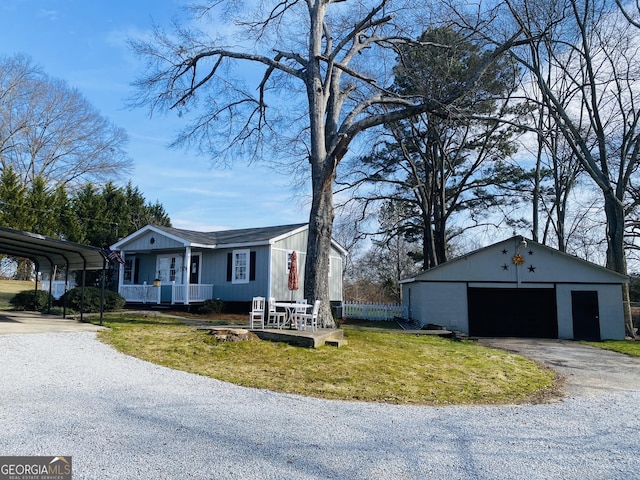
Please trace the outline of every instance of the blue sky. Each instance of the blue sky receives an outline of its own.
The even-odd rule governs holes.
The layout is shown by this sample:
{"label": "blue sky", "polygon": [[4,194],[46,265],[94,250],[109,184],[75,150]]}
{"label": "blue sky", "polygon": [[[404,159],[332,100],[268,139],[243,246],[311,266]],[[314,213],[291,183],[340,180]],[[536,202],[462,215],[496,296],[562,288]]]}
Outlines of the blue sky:
{"label": "blue sky", "polygon": [[49,75],[65,80],[71,86],[77,88],[99,112],[113,123],[127,130],[130,140],[127,150],[135,165],[129,180],[141,190],[148,201],[160,201],[170,216],[175,227],[206,231],[228,228],[244,228],[304,222],[308,221],[308,207],[290,187],[290,179],[258,164],[249,165],[238,161],[231,169],[213,168],[207,158],[198,157],[193,153],[166,147],[184,123],[173,115],[150,118],[144,109],[132,110],[126,107],[126,100],[133,92],[130,84],[137,76],[143,66],[126,45],[126,38],[145,34],[153,23],[168,27],[172,18],[181,13],[181,6],[189,1],[178,0],[1,0],[0,5],[0,55],[26,54]]}

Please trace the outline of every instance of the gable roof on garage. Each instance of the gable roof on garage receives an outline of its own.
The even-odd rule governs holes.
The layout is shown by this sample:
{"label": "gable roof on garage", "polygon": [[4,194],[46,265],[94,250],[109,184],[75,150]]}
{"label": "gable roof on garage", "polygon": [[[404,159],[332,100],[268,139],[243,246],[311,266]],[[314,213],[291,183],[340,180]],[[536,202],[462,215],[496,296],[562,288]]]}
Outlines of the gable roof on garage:
{"label": "gable roof on garage", "polygon": [[523,283],[574,283],[589,282],[617,284],[629,283],[628,277],[609,269],[520,236],[515,236],[510,238],[455,258],[445,263],[400,281],[404,284],[423,281],[485,282],[506,283],[512,282]]}
{"label": "gable roof on garage", "polygon": [[43,236],[39,234],[0,227],[0,254],[26,258],[35,262],[37,271],[51,271],[54,266],[65,267],[70,271],[85,270],[101,270],[105,265],[106,257],[103,251],[98,248]]}
{"label": "gable roof on garage", "polygon": [[407,308],[410,318],[420,325],[435,324],[453,331],[460,331],[473,336],[504,336],[595,340],[606,339],[624,339],[625,331],[622,286],[629,281],[627,276],[520,236],[515,236],[459,257],[402,281],[403,303]]}

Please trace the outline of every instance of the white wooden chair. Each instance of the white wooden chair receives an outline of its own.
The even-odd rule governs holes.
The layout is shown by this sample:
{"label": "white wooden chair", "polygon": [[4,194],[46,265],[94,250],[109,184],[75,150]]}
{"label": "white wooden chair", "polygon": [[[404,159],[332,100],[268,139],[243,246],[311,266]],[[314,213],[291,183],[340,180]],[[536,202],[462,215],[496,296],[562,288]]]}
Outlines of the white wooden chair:
{"label": "white wooden chair", "polygon": [[268,308],[267,327],[274,327],[279,329],[283,327],[286,321],[286,313],[276,311],[275,301],[275,297],[270,297],[268,303]]}
{"label": "white wooden chair", "polygon": [[265,297],[254,297],[252,301],[252,309],[250,313],[250,319],[249,328],[252,329],[257,328],[253,325],[258,324],[260,329],[264,329],[265,323]]}
{"label": "white wooden chair", "polygon": [[314,303],[311,313],[306,313],[300,314],[298,318],[299,322],[299,329],[304,330],[308,326],[312,327],[312,331],[317,331],[317,319],[319,311],[321,301],[317,299]]}
{"label": "white wooden chair", "polygon": [[297,299],[294,303],[295,306],[291,320],[291,327],[294,327],[301,330],[300,316],[306,314],[308,308],[306,299]]}

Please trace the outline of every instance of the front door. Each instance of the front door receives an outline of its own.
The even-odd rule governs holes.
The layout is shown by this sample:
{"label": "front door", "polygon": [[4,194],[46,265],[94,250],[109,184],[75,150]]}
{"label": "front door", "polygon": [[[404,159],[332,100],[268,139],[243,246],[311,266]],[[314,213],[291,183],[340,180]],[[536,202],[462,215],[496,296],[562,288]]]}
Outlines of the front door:
{"label": "front door", "polygon": [[195,285],[200,283],[200,254],[195,254],[191,256],[191,265],[189,271],[189,284]]}
{"label": "front door", "polygon": [[573,331],[573,338],[577,340],[600,341],[601,339],[600,333],[599,314],[598,291],[571,291],[572,305]]}
{"label": "front door", "polygon": [[161,302],[171,302],[172,298],[172,287],[171,282],[174,282],[179,285],[183,283],[182,261],[182,257],[177,255],[163,255],[157,257],[157,264],[156,268],[157,272],[157,277],[161,282]]}
{"label": "front door", "polygon": [[182,257],[177,255],[164,255],[157,257],[157,277],[163,284],[167,284],[173,282],[177,284],[183,284],[182,271]]}

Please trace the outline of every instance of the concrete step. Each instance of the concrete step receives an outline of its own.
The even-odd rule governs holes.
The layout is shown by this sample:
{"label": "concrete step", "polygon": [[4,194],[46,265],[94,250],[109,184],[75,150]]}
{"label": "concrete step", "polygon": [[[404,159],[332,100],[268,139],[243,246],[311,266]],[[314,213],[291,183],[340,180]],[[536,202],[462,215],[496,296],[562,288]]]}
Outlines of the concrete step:
{"label": "concrete step", "polygon": [[347,344],[349,343],[346,339],[342,338],[343,339],[329,339],[325,341],[325,344],[330,346],[334,346],[338,348]]}

